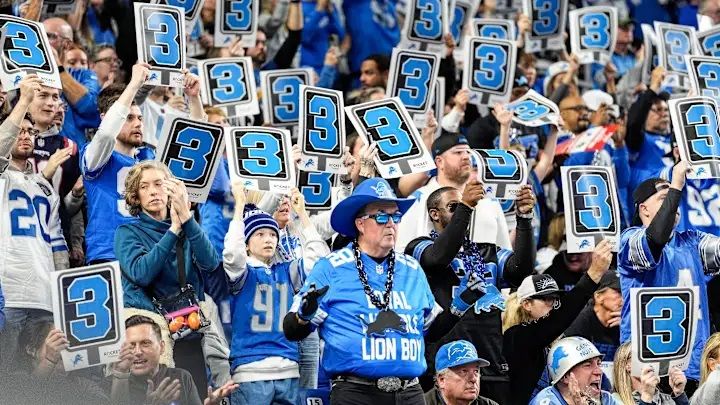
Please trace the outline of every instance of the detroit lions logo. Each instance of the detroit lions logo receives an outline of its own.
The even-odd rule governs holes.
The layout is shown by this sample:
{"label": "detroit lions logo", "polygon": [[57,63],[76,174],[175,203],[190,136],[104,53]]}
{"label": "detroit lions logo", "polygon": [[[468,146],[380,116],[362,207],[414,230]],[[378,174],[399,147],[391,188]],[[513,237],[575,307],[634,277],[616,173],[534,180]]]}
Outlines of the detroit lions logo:
{"label": "detroit lions logo", "polygon": [[313,159],[309,159],[305,164],[306,169],[308,167],[312,167],[310,166],[314,165],[314,161]]}
{"label": "detroit lions logo", "polygon": [[560,362],[565,358],[569,356],[566,352],[565,352],[563,347],[558,347],[553,353],[553,357],[552,359],[551,366],[550,366],[553,370],[554,373],[556,373],[560,366]]}
{"label": "detroit lions logo", "polygon": [[16,86],[18,86],[19,82],[23,79],[22,78],[20,75],[16,75],[13,81],[13,85]]}
{"label": "detroit lions logo", "polygon": [[477,358],[477,353],[474,347],[466,342],[462,341],[458,341],[449,346],[447,355],[449,359],[454,359],[454,361],[460,361],[458,360]]}
{"label": "detroit lions logo", "polygon": [[395,196],[393,192],[385,185],[387,184],[383,182],[379,182],[374,186],[369,187],[374,191],[378,197],[387,198],[395,198]]}
{"label": "detroit lions logo", "polygon": [[704,167],[700,167],[700,169],[699,167],[695,174],[696,176],[700,176],[700,175],[705,173],[706,171]]}
{"label": "detroit lions logo", "polygon": [[148,81],[157,80],[157,75],[156,73],[152,73],[148,79]]}
{"label": "detroit lions logo", "polygon": [[396,313],[390,310],[381,310],[378,314],[374,322],[368,323],[364,318],[359,315],[357,315],[366,332],[365,331],[367,337],[376,336],[384,336],[389,331],[395,331],[401,334],[407,334],[407,329],[405,321]]}
{"label": "detroit lions logo", "polygon": [[247,187],[253,186],[251,185],[253,184],[252,181],[248,180],[247,180],[244,182],[244,186]]}
{"label": "detroit lions logo", "polygon": [[388,171],[389,171],[389,174],[394,174],[396,172],[396,168],[391,166]]}
{"label": "detroit lions logo", "polygon": [[79,363],[83,361],[83,356],[80,354],[76,354],[72,361],[73,365],[75,366],[79,364]]}
{"label": "detroit lions logo", "polygon": [[588,247],[590,247],[590,241],[586,239],[584,239],[579,243],[578,248],[578,249],[582,249]]}

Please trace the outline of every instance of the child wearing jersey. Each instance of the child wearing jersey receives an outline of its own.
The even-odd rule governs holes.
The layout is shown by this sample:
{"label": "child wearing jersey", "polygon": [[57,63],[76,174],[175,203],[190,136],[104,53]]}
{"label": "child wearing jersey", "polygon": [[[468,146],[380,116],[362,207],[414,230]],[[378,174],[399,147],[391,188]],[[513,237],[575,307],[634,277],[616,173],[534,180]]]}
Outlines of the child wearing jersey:
{"label": "child wearing jersey", "polygon": [[284,336],[282,324],[294,296],[304,282],[307,272],[318,258],[329,254],[329,249],[314,228],[304,207],[304,201],[300,193],[293,193],[292,206],[303,226],[304,240],[303,247],[304,257],[286,261],[279,257],[278,247],[279,229],[277,223],[273,217],[251,205],[246,206],[246,194],[241,182],[234,182],[232,188],[235,204],[235,212],[225,239],[223,255],[224,267],[231,284],[232,335],[230,360],[233,381],[240,386],[231,399],[232,404],[297,403],[299,376],[299,356],[297,343],[288,341]]}

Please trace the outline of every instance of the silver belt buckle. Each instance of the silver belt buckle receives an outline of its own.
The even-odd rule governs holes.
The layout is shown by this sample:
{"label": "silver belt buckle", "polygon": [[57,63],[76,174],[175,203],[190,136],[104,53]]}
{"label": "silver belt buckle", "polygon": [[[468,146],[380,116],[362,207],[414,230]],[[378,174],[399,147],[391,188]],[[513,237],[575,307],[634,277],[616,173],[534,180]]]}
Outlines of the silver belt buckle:
{"label": "silver belt buckle", "polygon": [[402,387],[402,380],[397,377],[383,377],[378,379],[376,384],[378,389],[385,392],[395,392],[399,391]]}

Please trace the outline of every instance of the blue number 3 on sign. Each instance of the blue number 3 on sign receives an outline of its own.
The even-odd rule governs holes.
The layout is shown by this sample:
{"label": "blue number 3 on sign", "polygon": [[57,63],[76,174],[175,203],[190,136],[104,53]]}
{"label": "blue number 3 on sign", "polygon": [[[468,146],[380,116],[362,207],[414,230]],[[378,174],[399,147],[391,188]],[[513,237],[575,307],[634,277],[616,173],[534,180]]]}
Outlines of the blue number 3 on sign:
{"label": "blue number 3 on sign", "polygon": [[[87,276],[75,278],[67,288],[67,303],[74,305],[75,319],[69,321],[69,337],[83,344],[107,338],[113,328],[113,313],[108,305],[111,300],[111,287],[108,281],[98,273]],[[66,317],[69,312],[65,311]]]}
{"label": "blue number 3 on sign", "polygon": [[146,38],[148,45],[149,55],[153,62],[159,66],[166,67],[178,67],[180,63],[181,53],[179,39],[178,19],[172,14],[165,12],[155,11],[149,14],[147,22],[147,29],[153,34]]}

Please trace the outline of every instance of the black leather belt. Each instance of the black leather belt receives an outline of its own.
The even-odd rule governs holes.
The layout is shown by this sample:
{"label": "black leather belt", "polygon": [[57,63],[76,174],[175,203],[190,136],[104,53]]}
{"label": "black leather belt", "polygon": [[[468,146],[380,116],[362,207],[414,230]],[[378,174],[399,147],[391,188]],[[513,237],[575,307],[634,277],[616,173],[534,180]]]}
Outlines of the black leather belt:
{"label": "black leather belt", "polygon": [[398,392],[419,384],[419,378],[414,378],[409,380],[396,377],[384,377],[377,379],[368,379],[366,378],[348,375],[342,375],[334,378],[332,382],[346,382],[363,385],[374,386],[380,390],[386,392]]}

